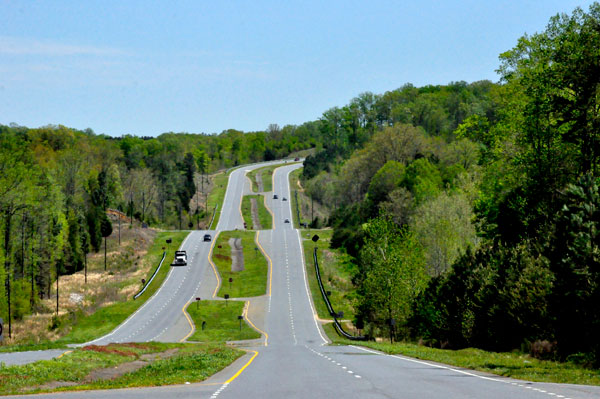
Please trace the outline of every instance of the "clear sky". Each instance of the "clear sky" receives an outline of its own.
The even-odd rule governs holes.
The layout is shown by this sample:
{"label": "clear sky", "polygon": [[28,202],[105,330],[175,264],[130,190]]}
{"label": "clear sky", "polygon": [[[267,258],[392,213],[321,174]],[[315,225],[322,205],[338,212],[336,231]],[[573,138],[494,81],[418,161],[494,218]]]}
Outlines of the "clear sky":
{"label": "clear sky", "polygon": [[248,131],[263,130],[270,124],[298,124],[319,118],[327,108],[344,105],[361,92],[385,93],[409,82],[417,86],[463,80],[469,82],[485,79],[497,81],[498,54],[515,46],[520,35],[544,30],[550,17],[560,12],[570,13],[577,5],[587,10],[592,1],[576,0],[510,0],[331,1],[327,0],[267,1],[254,0],[136,1],[82,0],[64,1],[0,0],[0,124],[16,123],[30,127],[57,124],[118,136],[125,134],[154,136],[167,131],[215,133],[230,128]]}

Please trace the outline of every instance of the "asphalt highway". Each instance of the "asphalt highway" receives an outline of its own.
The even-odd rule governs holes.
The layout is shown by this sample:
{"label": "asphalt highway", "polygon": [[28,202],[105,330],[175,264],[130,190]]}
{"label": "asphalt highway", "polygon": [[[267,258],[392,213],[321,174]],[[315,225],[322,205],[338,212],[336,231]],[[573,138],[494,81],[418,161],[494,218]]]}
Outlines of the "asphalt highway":
{"label": "asphalt highway", "polygon": [[[274,229],[259,232],[259,243],[270,259],[270,279],[266,295],[251,302],[248,317],[263,334],[263,339],[246,346],[247,354],[203,383],[165,387],[65,393],[38,396],[68,398],[211,398],[328,398],[333,397],[356,398],[522,398],[533,399],[554,397],[575,399],[600,398],[600,387],[525,382],[404,357],[386,355],[357,346],[329,346],[316,316],[308,287],[300,234],[291,223],[284,223],[285,218],[292,221],[289,181],[289,173],[301,165],[286,165],[275,170],[273,188],[279,199],[275,200],[270,193],[266,201],[274,216]],[[188,272],[183,268],[173,269],[162,289],[136,314],[112,333],[97,342],[140,340],[180,340],[192,330],[184,316],[162,315],[164,302],[173,313],[180,313],[187,300],[196,295],[211,296],[216,286],[216,277],[212,277],[206,260],[210,246],[197,241],[204,232],[193,232],[182,246],[195,255]],[[244,167],[231,173],[224,206],[217,230],[243,227],[239,206],[242,194],[250,190]]]}

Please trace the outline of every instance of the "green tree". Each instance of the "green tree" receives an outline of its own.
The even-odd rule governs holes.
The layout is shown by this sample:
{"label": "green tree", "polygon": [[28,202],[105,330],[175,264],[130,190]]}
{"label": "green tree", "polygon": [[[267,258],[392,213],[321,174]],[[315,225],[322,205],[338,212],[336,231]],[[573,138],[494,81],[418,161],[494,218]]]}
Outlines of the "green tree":
{"label": "green tree", "polygon": [[425,269],[425,262],[422,250],[415,236],[406,229],[400,229],[387,217],[379,217],[370,221],[365,227],[365,243],[360,253],[360,259],[362,271],[360,294],[360,311],[363,318],[380,327],[392,327],[391,334],[395,334],[394,330],[389,320],[394,319],[401,330],[411,315],[411,305],[416,296],[427,286],[428,276]]}

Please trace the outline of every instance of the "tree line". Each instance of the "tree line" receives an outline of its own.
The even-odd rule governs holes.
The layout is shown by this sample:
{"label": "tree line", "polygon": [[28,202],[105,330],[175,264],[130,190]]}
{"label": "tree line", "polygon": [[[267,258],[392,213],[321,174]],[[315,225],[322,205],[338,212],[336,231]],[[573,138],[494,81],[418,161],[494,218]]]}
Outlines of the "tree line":
{"label": "tree line", "polygon": [[514,48],[500,55],[500,82],[453,83],[447,86],[403,87],[380,96],[362,96],[373,101],[354,100],[347,106],[324,113],[322,128],[330,138],[321,151],[306,159],[302,180],[310,196],[331,210],[327,220],[312,220],[314,226],[325,224],[334,227],[332,243],[354,257],[358,271],[353,281],[358,294],[356,319],[364,322],[371,336],[391,335],[392,339],[419,339],[433,346],[455,348],[474,346],[490,350],[534,349],[534,355],[598,366],[600,362],[600,234],[599,158],[600,144],[600,4],[594,3],[587,12],[577,7],[572,13],[553,16],[544,32],[522,36]]}

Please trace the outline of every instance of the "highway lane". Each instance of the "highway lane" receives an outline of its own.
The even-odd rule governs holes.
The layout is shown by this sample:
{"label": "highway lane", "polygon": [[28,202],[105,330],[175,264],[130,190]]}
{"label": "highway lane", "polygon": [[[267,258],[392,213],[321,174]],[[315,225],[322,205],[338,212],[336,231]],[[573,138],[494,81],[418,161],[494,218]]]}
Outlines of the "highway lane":
{"label": "highway lane", "polygon": [[[529,383],[399,356],[389,356],[355,346],[326,346],[324,335],[317,323],[307,286],[299,232],[283,220],[291,218],[290,201],[281,201],[283,196],[290,198],[288,179],[289,172],[299,166],[291,165],[277,169],[274,176],[274,192],[279,195],[279,200],[267,199],[267,203],[274,213],[274,230],[261,232],[259,242],[272,260],[271,294],[261,310],[265,313],[264,322],[257,326],[269,335],[268,345],[247,347],[251,352],[224,370],[203,383],[169,387],[69,393],[61,394],[60,397],[119,398],[161,398],[168,395],[180,398],[295,398],[343,396],[349,398],[525,398],[529,399],[553,397],[583,399],[600,397],[600,387],[579,386],[559,384]],[[229,181],[235,185],[244,184],[243,173]],[[231,218],[240,218],[232,223],[240,223],[241,217],[230,213]],[[229,206],[237,206],[234,200]]]}

